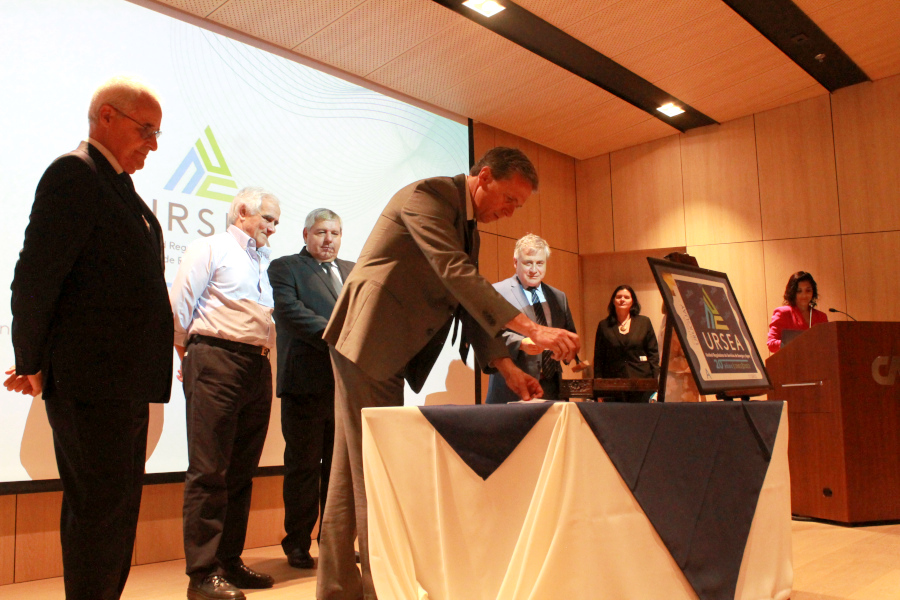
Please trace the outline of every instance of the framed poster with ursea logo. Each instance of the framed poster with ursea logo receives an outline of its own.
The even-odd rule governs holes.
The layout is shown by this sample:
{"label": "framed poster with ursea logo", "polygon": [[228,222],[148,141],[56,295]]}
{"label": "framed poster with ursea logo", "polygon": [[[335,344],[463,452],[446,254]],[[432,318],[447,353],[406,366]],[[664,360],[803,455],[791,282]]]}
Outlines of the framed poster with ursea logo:
{"label": "framed poster with ursea logo", "polygon": [[757,390],[771,387],[770,379],[757,349],[726,274],[701,268],[660,259],[647,258],[669,315],[667,319],[675,330],[691,369],[699,392],[705,394],[740,396],[742,391]]}

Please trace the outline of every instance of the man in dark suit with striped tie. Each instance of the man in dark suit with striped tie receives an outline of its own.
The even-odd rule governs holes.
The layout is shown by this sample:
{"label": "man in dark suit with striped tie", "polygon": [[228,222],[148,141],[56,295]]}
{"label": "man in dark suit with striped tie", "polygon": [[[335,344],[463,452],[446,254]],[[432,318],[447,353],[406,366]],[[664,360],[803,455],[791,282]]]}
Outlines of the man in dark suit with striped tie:
{"label": "man in dark suit with striped tie", "polygon": [[[564,329],[576,333],[574,322],[565,293],[543,282],[550,254],[550,248],[546,241],[539,236],[529,233],[517,241],[514,252],[515,275],[494,285],[495,289],[508,301],[534,322],[541,325]],[[513,362],[521,370],[539,380],[545,399],[559,399],[562,369],[559,361],[553,359],[549,352],[540,350],[529,338],[511,330],[505,330],[502,335]],[[490,377],[486,403],[491,404],[507,403],[520,400],[519,396],[509,388],[501,373],[495,371]],[[586,363],[579,362],[572,370],[579,371],[586,367]]]}
{"label": "man in dark suit with striped tie", "polygon": [[310,554],[311,534],[326,502],[334,437],[334,380],[328,346],[322,336],[342,287],[355,263],[337,258],[342,238],[342,222],[337,214],[325,207],[309,212],[303,232],[305,247],[297,254],[276,259],[270,264],[268,272],[274,295],[278,364],[276,393],[281,399],[281,421],[285,443],[284,462],[285,468],[283,492],[286,535],[281,545],[292,567],[304,569],[314,568],[314,561]]}
{"label": "man in dark suit with striped tie", "polygon": [[129,573],[140,504],[148,430],[149,402],[168,402],[172,376],[172,317],[164,274],[163,234],[156,217],[136,193],[129,175],[142,168],[148,153],[157,149],[162,113],[156,94],[135,79],[114,77],[95,91],[88,112],[89,138],[75,150],[53,161],[39,182],[12,286],[12,334],[16,363],[5,386],[34,395],[43,393],[63,489],[61,535],[66,599],[103,600],[119,598]]}

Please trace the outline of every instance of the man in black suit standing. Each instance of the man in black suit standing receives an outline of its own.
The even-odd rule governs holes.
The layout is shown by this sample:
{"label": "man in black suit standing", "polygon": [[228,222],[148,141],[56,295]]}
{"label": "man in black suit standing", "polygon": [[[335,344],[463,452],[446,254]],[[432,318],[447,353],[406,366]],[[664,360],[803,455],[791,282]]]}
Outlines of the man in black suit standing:
{"label": "man in black suit standing", "polygon": [[172,376],[172,317],[165,280],[162,230],[155,216],[135,191],[129,175],[142,168],[149,152],[156,150],[162,114],[158,98],[149,88],[133,79],[116,77],[96,89],[89,108],[89,139],[51,164],[40,180],[12,285],[12,334],[16,363],[5,386],[34,395],[43,392],[63,490],[61,532],[66,599],[102,600],[119,598],[129,573],[139,510],[146,451],[149,402],[168,402]]}
{"label": "man in black suit standing", "polygon": [[310,554],[311,534],[326,502],[334,438],[334,380],[328,347],[322,336],[342,286],[355,263],[337,258],[342,239],[342,223],[340,217],[329,209],[321,208],[309,212],[302,235],[306,246],[297,254],[276,259],[270,265],[268,273],[274,296],[278,355],[277,394],[281,399],[282,430],[285,441],[284,461],[285,469],[283,492],[286,536],[281,544],[291,566],[303,569],[314,568],[314,561]]}

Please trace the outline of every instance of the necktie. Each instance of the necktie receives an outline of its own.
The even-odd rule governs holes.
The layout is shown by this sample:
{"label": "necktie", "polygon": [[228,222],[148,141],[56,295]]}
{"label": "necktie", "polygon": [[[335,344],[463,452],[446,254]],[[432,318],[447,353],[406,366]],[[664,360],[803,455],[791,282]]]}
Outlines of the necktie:
{"label": "necktie", "polygon": [[473,263],[478,267],[478,257],[480,246],[480,238],[476,220],[472,219],[472,220],[467,221],[466,232],[466,251]]}
{"label": "necktie", "polygon": [[[470,345],[470,341],[467,334],[466,327],[463,323],[463,319],[468,318],[465,310],[461,304],[457,306],[454,316],[453,332],[451,340],[451,344],[455,344],[459,332],[460,336],[459,353],[464,364],[467,360]],[[476,219],[466,220],[464,232],[464,249],[472,263],[478,268],[478,256],[480,244],[480,239]]]}
{"label": "necktie", "polygon": [[[546,379],[556,374],[560,368],[559,363],[552,358],[552,354],[548,351],[543,351],[541,355],[541,379]],[[527,288],[531,295],[531,302],[535,317],[535,322],[540,325],[547,326],[547,323],[542,304],[537,293],[537,288]]]}
{"label": "necktie", "polygon": [[343,283],[337,270],[337,266],[335,262],[327,262],[322,264],[326,271],[326,273],[330,279],[333,287],[337,295],[340,295],[343,285]]}

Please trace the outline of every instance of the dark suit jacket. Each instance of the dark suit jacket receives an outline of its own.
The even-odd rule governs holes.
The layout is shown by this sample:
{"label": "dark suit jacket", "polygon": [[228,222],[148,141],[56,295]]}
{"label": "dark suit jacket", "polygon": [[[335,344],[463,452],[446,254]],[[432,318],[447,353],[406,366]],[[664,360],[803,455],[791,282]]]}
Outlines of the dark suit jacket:
{"label": "dark suit jacket", "polygon": [[[565,329],[575,334],[576,330],[566,295],[561,291],[542,282],[541,287],[551,314],[550,326]],[[536,379],[540,379],[541,367],[541,355],[529,355],[519,348],[525,336],[506,329],[502,335],[512,359],[519,368]],[[533,321],[537,322],[534,311],[536,307],[531,305],[516,277],[516,275],[495,284],[494,288],[508,301]],[[507,403],[521,399],[508,387],[502,375],[496,371],[490,377],[486,403]]]}
{"label": "dark suit jacket", "polygon": [[43,373],[44,399],[51,400],[58,394],[66,394],[80,402],[91,403],[126,397],[140,398],[152,402],[167,402],[170,394],[173,357],[172,313],[165,284],[162,229],[152,212],[128,186],[99,151],[86,143],[50,164],[39,184],[12,285],[12,336],[18,374]]}
{"label": "dark suit jacket", "polygon": [[[596,334],[594,355],[595,377],[610,378],[644,378],[659,377],[659,357],[657,340],[650,319],[642,315],[632,316],[629,334],[619,334],[617,325],[610,325],[606,318],[600,321]],[[640,358],[646,356],[646,361]]]}
{"label": "dark suit jacket", "polygon": [[466,223],[472,216],[465,174],[453,178],[443,177],[423,180],[410,184],[395,194],[379,217],[337,302],[324,336],[327,342],[372,378],[381,382],[401,372],[415,392],[421,389],[445,341],[458,306],[462,306],[470,317],[466,330],[480,364],[485,365],[492,360],[507,355],[505,345],[497,336],[505,325],[518,314],[517,310],[500,296],[476,270],[477,249],[467,247]]}
{"label": "dark suit jacket", "polygon": [[[300,253],[276,259],[268,267],[268,277],[273,289],[278,361],[276,394],[280,397],[284,394],[334,394],[334,381],[328,347],[322,336],[335,304],[337,297],[330,279],[318,262],[304,247]],[[346,280],[354,266],[353,262],[336,259],[342,279]]]}

